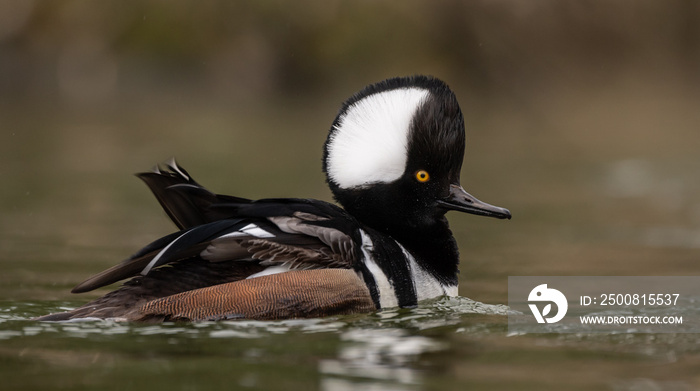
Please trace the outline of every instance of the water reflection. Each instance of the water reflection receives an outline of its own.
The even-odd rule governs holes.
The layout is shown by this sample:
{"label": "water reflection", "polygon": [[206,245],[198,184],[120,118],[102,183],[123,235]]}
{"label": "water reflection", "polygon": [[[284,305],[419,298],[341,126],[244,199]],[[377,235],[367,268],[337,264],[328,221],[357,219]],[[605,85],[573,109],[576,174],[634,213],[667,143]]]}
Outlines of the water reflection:
{"label": "water reflection", "polygon": [[410,335],[406,329],[390,328],[386,329],[352,329],[342,333],[340,338],[344,343],[340,350],[336,359],[322,360],[319,364],[319,372],[325,376],[321,383],[321,390],[335,390],[356,389],[358,383],[370,389],[386,389],[387,383],[394,385],[392,389],[401,390],[420,383],[421,378],[419,373],[412,365],[422,353],[438,351],[444,349],[444,345],[430,338],[416,335]]}

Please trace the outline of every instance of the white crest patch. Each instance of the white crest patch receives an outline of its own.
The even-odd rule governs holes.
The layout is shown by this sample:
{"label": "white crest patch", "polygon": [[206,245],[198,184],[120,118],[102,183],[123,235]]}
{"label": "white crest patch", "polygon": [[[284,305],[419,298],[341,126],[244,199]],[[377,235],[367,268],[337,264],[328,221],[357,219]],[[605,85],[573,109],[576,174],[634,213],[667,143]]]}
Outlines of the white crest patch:
{"label": "white crest patch", "polygon": [[342,188],[359,187],[373,183],[382,182],[386,183],[394,181],[403,175],[407,159],[408,135],[411,121],[429,94],[428,90],[413,88],[404,88],[386,91],[365,97],[351,105],[340,119],[329,140],[328,148],[327,167],[329,178]]}

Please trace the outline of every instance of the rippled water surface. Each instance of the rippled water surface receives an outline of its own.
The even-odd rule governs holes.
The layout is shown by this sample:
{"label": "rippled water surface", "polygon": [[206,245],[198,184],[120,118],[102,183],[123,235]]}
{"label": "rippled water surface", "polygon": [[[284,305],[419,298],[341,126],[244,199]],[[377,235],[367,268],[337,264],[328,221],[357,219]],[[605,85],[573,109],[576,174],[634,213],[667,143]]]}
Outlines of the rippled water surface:
{"label": "rippled water surface", "polygon": [[144,325],[99,320],[72,322],[34,322],[31,317],[48,312],[69,309],[74,303],[0,303],[0,338],[5,384],[24,389],[43,389],[51,382],[65,388],[147,389],[155,386],[182,389],[228,388],[233,386],[290,389],[356,389],[357,385],[383,389],[415,389],[431,381],[440,382],[440,371],[449,370],[449,363],[432,362],[431,356],[454,353],[455,338],[466,335],[481,338],[504,333],[504,316],[508,307],[487,305],[462,298],[440,300],[412,310],[388,311],[373,315],[273,322],[247,321]]}
{"label": "rippled water surface", "polygon": [[243,321],[146,325],[97,320],[74,322],[35,322],[30,318],[44,313],[72,308],[79,303],[67,302],[0,302],[0,368],[5,389],[153,389],[229,389],[233,388],[351,390],[357,389],[396,390],[442,389],[541,388],[639,390],[695,390],[700,349],[700,337],[694,334],[634,335],[508,335],[506,323],[507,306],[482,304],[466,298],[452,298],[424,304],[416,309],[389,311],[376,314],[275,322]]}

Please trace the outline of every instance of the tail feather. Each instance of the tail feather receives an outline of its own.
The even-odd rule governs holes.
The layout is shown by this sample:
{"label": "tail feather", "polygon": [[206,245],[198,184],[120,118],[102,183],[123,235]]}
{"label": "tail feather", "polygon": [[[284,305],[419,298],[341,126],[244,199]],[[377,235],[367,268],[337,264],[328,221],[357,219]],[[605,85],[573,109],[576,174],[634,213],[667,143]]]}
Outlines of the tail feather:
{"label": "tail feather", "polygon": [[210,207],[215,204],[226,203],[250,203],[249,199],[215,194],[205,188],[195,181],[183,167],[179,166],[173,158],[162,167],[156,166],[152,172],[140,173],[136,176],[145,182],[167,214],[180,230],[186,229],[212,222],[229,216],[222,216],[220,212],[213,211]]}

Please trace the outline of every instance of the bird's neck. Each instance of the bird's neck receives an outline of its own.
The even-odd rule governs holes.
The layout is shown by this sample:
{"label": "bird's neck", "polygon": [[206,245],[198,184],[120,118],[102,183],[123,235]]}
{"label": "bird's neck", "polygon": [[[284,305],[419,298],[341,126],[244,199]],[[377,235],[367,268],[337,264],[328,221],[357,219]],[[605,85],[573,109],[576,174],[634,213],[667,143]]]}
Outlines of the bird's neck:
{"label": "bird's neck", "polygon": [[459,253],[457,244],[450,229],[446,218],[443,216],[430,224],[416,226],[398,225],[380,227],[376,226],[371,227],[390,236],[404,247],[415,259],[418,264],[442,283],[446,285],[456,286],[458,282],[459,264]]}

